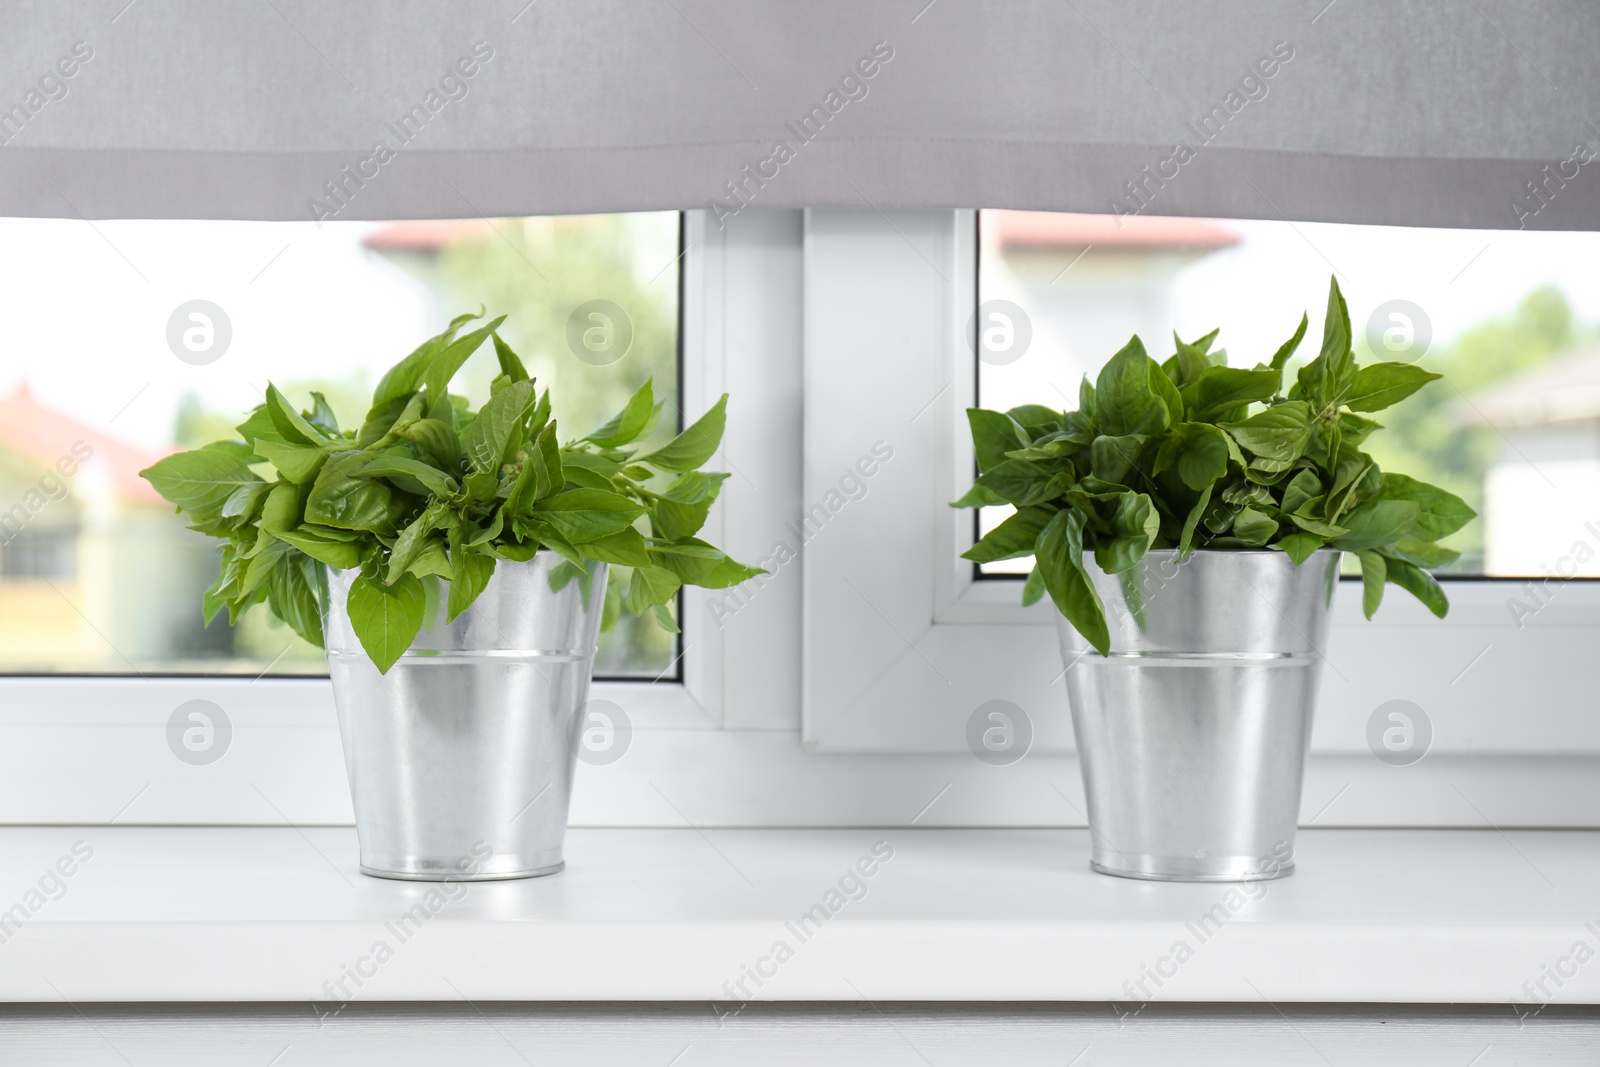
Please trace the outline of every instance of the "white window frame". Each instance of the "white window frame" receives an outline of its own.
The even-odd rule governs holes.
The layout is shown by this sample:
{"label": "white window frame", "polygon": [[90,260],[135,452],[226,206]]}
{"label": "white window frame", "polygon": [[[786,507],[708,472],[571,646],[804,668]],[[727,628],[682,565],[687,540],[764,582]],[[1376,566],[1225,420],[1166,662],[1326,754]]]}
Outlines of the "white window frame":
{"label": "white window frame", "polygon": [[[972,513],[947,507],[971,485],[974,460],[964,410],[976,402],[976,359],[967,337],[976,302],[976,223],[974,211],[809,211],[806,234],[806,380],[806,411],[806,499],[819,500],[869,441],[890,441],[895,455],[864,498],[841,509],[808,546],[805,592],[805,743],[819,753],[947,753],[965,750],[967,716],[988,699],[1009,699],[1029,714],[1038,751],[1073,751],[1052,608],[1046,601],[1024,610],[1016,581],[977,581],[961,553],[974,542]],[[1390,595],[1372,623],[1359,615],[1359,585],[1340,583],[1313,736],[1307,805],[1327,803],[1323,782],[1348,781],[1330,818],[1431,823],[1520,787],[1530,793],[1519,816],[1547,826],[1600,823],[1600,724],[1592,696],[1600,687],[1600,659],[1591,651],[1600,627],[1600,582],[1569,582],[1519,630],[1507,606],[1518,584],[1488,580],[1449,582],[1452,612],[1438,621],[1406,595]],[[1434,740],[1423,761],[1402,769],[1378,762],[1366,745],[1367,718],[1391,698],[1413,701],[1429,714]]]}
{"label": "white window frame", "polygon": [[[349,823],[351,816],[330,681],[325,678],[0,676],[0,823]],[[690,211],[685,220],[681,405],[690,422],[728,390],[736,395],[719,459],[736,474],[706,524],[704,536],[743,559],[760,558],[770,544],[763,532],[786,522],[799,485],[799,212],[755,213],[724,230],[708,224],[704,211]],[[598,681],[590,694],[623,707],[641,750],[673,734],[798,728],[798,575],[785,583],[771,583],[730,621],[709,609],[718,593],[685,588],[682,624],[683,681]],[[643,758],[592,769],[589,780],[602,779],[591,821],[662,822],[662,800],[671,808],[670,777],[645,769]],[[223,708],[232,731],[229,752],[214,765],[195,767],[175,759],[164,741],[167,720],[179,705],[200,698]],[[794,698],[788,703],[767,698],[772,678],[787,673]],[[627,773],[636,767],[660,781],[660,796]],[[763,352],[766,359],[729,358],[730,349]],[[609,797],[621,784],[621,802]]]}
{"label": "white window frame", "polygon": [[[683,406],[690,417],[732,393],[721,464],[732,473],[706,534],[741,560],[769,563],[775,574],[732,591],[688,591],[684,615],[685,681],[596,683],[591,694],[623,706],[635,727],[629,752],[613,765],[580,767],[571,822],[587,826],[1083,826],[1082,795],[1048,607],[1019,608],[1011,582],[976,582],[959,554],[972,540],[971,515],[946,507],[968,485],[972,464],[963,415],[976,381],[964,334],[974,303],[974,215],[971,211],[746,210],[720,223],[692,210],[685,225]],[[1356,687],[1327,670],[1301,822],[1321,825],[1600,826],[1600,722],[1587,705],[1600,665],[1587,649],[1600,624],[1600,585],[1571,584],[1519,632],[1507,625],[1504,584],[1452,583],[1453,616],[1440,624],[1396,594],[1374,624],[1360,623],[1346,590],[1337,605],[1332,661],[1369,664]],[[0,823],[348,825],[352,816],[329,682],[319,678],[0,678]],[[1365,749],[1365,715],[1377,699],[1410,698],[1434,713],[1435,746],[1418,765],[1383,766]],[[1027,758],[1005,768],[984,764],[965,749],[965,720],[977,703],[1001,695],[1030,711],[1037,739]],[[224,759],[200,768],[178,761],[165,746],[167,717],[186,699],[210,699],[228,711],[235,736]],[[881,440],[893,457],[868,464],[855,500],[837,491]],[[1402,637],[1418,658],[1372,670]],[[1487,642],[1491,647],[1453,689],[1449,683]],[[779,543],[801,550],[796,560],[778,557]],[[809,514],[815,536],[798,537]]]}

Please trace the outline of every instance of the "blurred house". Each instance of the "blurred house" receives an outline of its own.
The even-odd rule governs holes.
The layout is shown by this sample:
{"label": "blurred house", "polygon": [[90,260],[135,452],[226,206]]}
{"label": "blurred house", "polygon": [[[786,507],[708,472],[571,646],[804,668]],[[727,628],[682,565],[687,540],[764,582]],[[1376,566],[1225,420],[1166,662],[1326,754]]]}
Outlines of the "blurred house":
{"label": "blurred house", "polygon": [[[1240,236],[1220,224],[1204,219],[989,210],[982,213],[983,277],[979,280],[984,300],[1008,299],[1027,309],[1032,319],[1032,348],[1047,356],[1044,360],[1024,359],[994,375],[994,388],[1012,392],[1011,380],[1034,401],[1051,391],[1047,382],[1029,380],[1044,372],[1059,388],[1064,381],[1075,402],[1077,381],[1084,372],[1093,375],[1135,332],[1160,349],[1150,351],[1158,360],[1170,354],[1172,284],[1178,272],[1205,256],[1240,243]],[[985,406],[993,406],[986,391]]]}
{"label": "blurred house", "polygon": [[199,629],[192,541],[177,517],[137,472],[158,458],[38,404],[25,386],[0,399],[0,671],[133,671],[129,660],[170,655],[175,628]]}
{"label": "blurred house", "polygon": [[1462,425],[1498,430],[1502,444],[1485,480],[1485,572],[1492,574],[1600,576],[1600,346],[1589,346],[1561,356],[1525,374],[1508,379],[1458,402],[1456,413]]}

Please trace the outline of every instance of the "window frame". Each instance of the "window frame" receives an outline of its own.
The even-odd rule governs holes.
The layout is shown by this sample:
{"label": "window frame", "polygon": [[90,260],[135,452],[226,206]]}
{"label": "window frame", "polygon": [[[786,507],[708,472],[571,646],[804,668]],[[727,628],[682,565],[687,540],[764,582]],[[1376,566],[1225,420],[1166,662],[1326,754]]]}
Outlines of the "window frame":
{"label": "window frame", "polygon": [[[134,675],[0,675],[0,753],[9,786],[0,786],[0,822],[273,822],[347,823],[351,818],[340,753],[331,683],[326,676]],[[708,591],[688,586],[681,593],[679,658],[659,680],[595,679],[590,697],[622,706],[633,731],[715,731],[724,727],[728,630],[714,626]],[[728,244],[712,238],[703,211],[680,212],[679,420],[692,422],[727,389],[726,341],[730,331],[752,326],[727,310]],[[164,744],[167,719],[179,705],[191,700],[210,700],[227,713],[237,753],[232,766],[246,762],[245,773],[186,774]],[[758,495],[735,491],[724,496],[712,510],[702,536],[723,545],[728,525],[751,524],[772,502]],[[752,452],[739,466],[758,471],[769,463],[741,438],[752,434],[750,421],[735,414],[713,467],[730,453]],[[750,401],[760,403],[765,381],[760,375],[746,383]]]}
{"label": "window frame", "polygon": [[[1019,607],[1013,582],[975,581],[959,554],[973,537],[969,517],[946,506],[970,481],[971,456],[963,419],[977,376],[957,373],[976,293],[972,211],[862,209],[748,209],[718,224],[700,210],[685,213],[682,404],[690,418],[726,390],[733,395],[719,466],[734,473],[707,524],[707,537],[743,560],[761,563],[879,437],[893,441],[894,458],[771,578],[739,590],[685,592],[684,681],[594,683],[591,694],[625,708],[635,732],[624,759],[578,772],[572,826],[1083,826],[1082,794],[1063,687],[1050,684],[1060,668],[1047,609]],[[330,686],[325,678],[33,678],[0,678],[0,823],[347,825],[353,820]],[[1435,715],[1439,738],[1429,756],[1409,768],[1384,766],[1365,748],[1365,717],[1329,712],[1325,695],[1306,781],[1301,823],[1322,826],[1600,826],[1600,719],[1592,715]],[[885,665],[882,648],[920,664],[884,622],[885,616],[915,640],[937,636],[942,669],[974,695],[1004,695],[994,678],[1010,667],[1038,673],[1034,747],[1022,761],[1000,768],[974,759],[963,739],[972,703],[926,685],[893,686],[862,706],[859,693]],[[1455,612],[1442,624],[1395,595],[1376,624],[1365,624],[1342,598],[1337,625],[1377,643],[1410,630],[1466,661],[1506,592],[1489,581],[1452,583]],[[1521,634],[1548,648],[1566,693],[1590,692],[1582,640],[1600,629],[1600,584],[1567,587]],[[215,764],[195,767],[173,758],[164,737],[171,712],[186,699],[211,699],[229,710],[233,748]],[[1515,684],[1519,675],[1488,655],[1478,665]],[[847,576],[875,603],[872,608],[840,581]]]}
{"label": "window frame", "polygon": [[[944,753],[963,751],[965,716],[987,699],[1006,698],[1031,711],[1035,750],[1065,754],[1073,751],[1052,606],[1020,607],[1018,582],[975,578],[971,564],[959,558],[976,534],[970,514],[947,507],[970,486],[974,461],[963,409],[976,403],[976,357],[967,339],[976,301],[977,245],[975,211],[812,212],[807,222],[807,396],[848,375],[856,386],[807,409],[806,482],[808,500],[819,497],[852,448],[840,439],[899,434],[890,483],[837,519],[847,534],[815,539],[807,561],[804,741],[815,752]],[[1465,791],[1503,789],[1508,781],[1540,787],[1539,768],[1571,759],[1600,770],[1600,726],[1583,697],[1600,682],[1589,648],[1600,624],[1600,583],[1568,583],[1519,630],[1505,604],[1521,587],[1500,580],[1463,578],[1450,582],[1451,615],[1438,621],[1405,595],[1390,596],[1372,623],[1360,617],[1358,584],[1339,584],[1311,751],[1312,767],[1366,757],[1373,795],[1389,795],[1401,814],[1423,825],[1440,816],[1438,798],[1408,796],[1366,748],[1367,718],[1387,699],[1406,699],[1432,710],[1433,742],[1425,761],[1457,760],[1456,779]],[[1570,817],[1600,821],[1600,797],[1576,798],[1563,786],[1529,809],[1553,826]],[[898,405],[886,401],[898,388],[911,397]]]}

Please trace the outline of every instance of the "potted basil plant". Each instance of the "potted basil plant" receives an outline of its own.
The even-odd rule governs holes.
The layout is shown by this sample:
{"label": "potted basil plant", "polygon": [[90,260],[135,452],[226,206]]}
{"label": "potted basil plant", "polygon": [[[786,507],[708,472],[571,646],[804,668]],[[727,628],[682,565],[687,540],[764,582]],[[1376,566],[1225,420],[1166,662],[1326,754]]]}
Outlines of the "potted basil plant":
{"label": "potted basil plant", "polygon": [[1090,822],[1094,870],[1136,878],[1195,881],[1251,880],[1288,874],[1331,598],[1344,552],[1360,559],[1365,615],[1372,617],[1388,583],[1397,584],[1443,618],[1448,599],[1429,571],[1458,556],[1437,543],[1475,516],[1458,496],[1404,475],[1382,471],[1361,446],[1381,426],[1368,416],[1411,395],[1439,375],[1399,362],[1355,366],[1347,307],[1335,279],[1330,289],[1322,347],[1285,388],[1285,370],[1305,334],[1307,319],[1269,361],[1250,368],[1229,366],[1213,331],[1157,364],[1136,336],[1080,389],[1078,410],[1064,412],[1040,405],[968,412],[980,476],[956,506],[1015,505],[1016,511],[963,554],[978,564],[1031,555],[1036,563],[1022,591],[1025,605],[1048,596],[1055,606]]}
{"label": "potted basil plant", "polygon": [[[342,429],[321,395],[300,412],[274,386],[238,429],[240,438],[169,456],[142,473],[200,532],[221,540],[221,575],[203,598],[207,622],[225,608],[231,621],[261,602],[301,637],[327,651],[356,816],[363,873],[424,880],[527,877],[559,871],[570,791],[597,640],[623,613],[652,615],[667,630],[678,630],[670,608],[682,584],[724,588],[758,574],[697,537],[726,475],[699,470],[720,446],[727,396],[666,445],[643,454],[630,447],[654,428],[664,408],[647,381],[612,419],[581,438],[561,439],[550,402],[497,331],[504,317],[461,335],[473,315],[464,314],[385,373],[359,429]],[[489,398],[477,412],[448,388],[459,368],[488,340],[499,362]]]}

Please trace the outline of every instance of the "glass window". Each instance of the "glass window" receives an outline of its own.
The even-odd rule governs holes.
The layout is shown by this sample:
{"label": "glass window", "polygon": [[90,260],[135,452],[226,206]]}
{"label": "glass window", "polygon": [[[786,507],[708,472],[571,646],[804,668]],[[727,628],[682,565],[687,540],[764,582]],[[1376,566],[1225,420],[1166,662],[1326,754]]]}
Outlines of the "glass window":
{"label": "glass window", "polygon": [[[199,603],[218,566],[214,543],[186,528],[137,473],[164,454],[229,436],[272,382],[305,407],[313,389],[323,393],[343,426],[359,425],[377,377],[456,314],[480,307],[509,316],[502,333],[553,397],[559,426],[573,438],[602,422],[649,376],[674,409],[679,393],[680,215],[656,214],[445,221],[291,223],[0,219],[0,315],[7,324],[0,376],[0,673],[323,673],[322,657],[258,607],[231,629],[224,618],[204,627]],[[647,620],[624,619],[601,643],[597,674],[655,677],[674,664],[674,640]],[[459,375],[454,386],[477,404],[486,399],[496,360],[486,347]],[[663,442],[677,429],[665,418],[655,434]]]}
{"label": "glass window", "polygon": [[[1463,554],[1447,571],[1460,577],[1600,576],[1600,289],[1591,284],[1600,234],[1437,229],[1139,216],[1124,217],[992,210],[979,213],[978,389],[982,406],[1003,409],[1029,402],[1075,409],[1079,384],[1137,332],[1158,360],[1171,355],[1173,331],[1190,341],[1218,327],[1231,364],[1249,366],[1268,359],[1308,311],[1312,323],[1300,350],[1307,358],[1318,351],[1329,276],[1336,273],[1349,306],[1358,362],[1390,360],[1418,363],[1446,377],[1377,417],[1389,429],[1366,446],[1382,467],[1415,475],[1460,494],[1481,516],[1444,542]],[[1027,573],[1031,558],[986,565],[984,573]],[[999,523],[1011,509],[992,507],[979,516],[980,533]]]}

